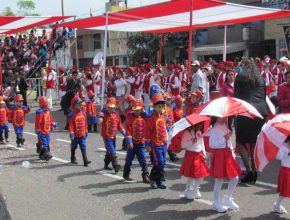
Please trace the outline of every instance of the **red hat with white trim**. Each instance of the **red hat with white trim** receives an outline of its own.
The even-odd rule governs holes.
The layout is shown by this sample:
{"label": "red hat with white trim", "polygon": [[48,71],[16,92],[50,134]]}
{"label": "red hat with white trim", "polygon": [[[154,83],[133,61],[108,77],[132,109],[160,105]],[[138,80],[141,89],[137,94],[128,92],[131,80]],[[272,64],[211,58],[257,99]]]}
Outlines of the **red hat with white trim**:
{"label": "red hat with white trim", "polygon": [[15,101],[24,101],[23,96],[21,94],[17,94],[15,97]]}
{"label": "red hat with white trim", "polygon": [[177,95],[174,100],[176,104],[179,104],[185,101],[184,100],[180,95]]}
{"label": "red hat with white trim", "polygon": [[200,102],[202,99],[202,94],[200,90],[198,89],[197,89],[191,93],[191,95],[196,96]]}
{"label": "red hat with white trim", "polygon": [[158,93],[153,96],[151,102],[152,100],[153,105],[155,105],[159,103],[162,104],[166,103],[165,102],[163,95],[159,93]]}
{"label": "red hat with white trim", "polygon": [[132,107],[132,110],[135,111],[139,110],[144,109],[144,105],[143,102],[139,101],[138,101],[134,102],[134,103]]}
{"label": "red hat with white trim", "polygon": [[130,103],[132,101],[136,101],[135,97],[133,95],[129,95],[126,100],[127,103]]}
{"label": "red hat with white trim", "polygon": [[76,96],[73,97],[71,101],[71,106],[75,106],[75,105],[83,102],[80,98],[80,97],[76,95]]}
{"label": "red hat with white trim", "polygon": [[48,99],[44,96],[43,96],[41,97],[40,97],[38,102],[40,107],[42,108],[46,108],[47,107],[49,102],[48,103]]}
{"label": "red hat with white trim", "polygon": [[117,102],[115,98],[108,98],[107,101],[106,106],[110,108],[116,108],[117,106]]}

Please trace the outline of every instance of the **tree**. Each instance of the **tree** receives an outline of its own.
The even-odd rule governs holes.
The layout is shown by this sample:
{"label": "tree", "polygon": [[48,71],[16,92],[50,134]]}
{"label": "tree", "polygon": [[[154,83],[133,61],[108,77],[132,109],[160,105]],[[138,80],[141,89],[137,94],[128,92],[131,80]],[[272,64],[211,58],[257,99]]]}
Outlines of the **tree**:
{"label": "tree", "polygon": [[17,3],[17,5],[19,9],[19,14],[29,16],[39,16],[39,14],[32,11],[34,11],[36,7],[36,6],[35,2],[32,0],[19,0]]}
{"label": "tree", "polygon": [[10,7],[5,7],[2,12],[1,15],[4,16],[15,16],[15,15]]}
{"label": "tree", "polygon": [[[130,52],[129,56],[132,61],[136,61],[140,63],[143,63],[148,61],[152,63],[157,63],[157,52],[159,51],[160,47],[160,36],[159,34],[139,33],[132,33],[129,37],[127,43],[127,45],[131,53]],[[162,41],[165,43],[167,38],[165,34]]]}

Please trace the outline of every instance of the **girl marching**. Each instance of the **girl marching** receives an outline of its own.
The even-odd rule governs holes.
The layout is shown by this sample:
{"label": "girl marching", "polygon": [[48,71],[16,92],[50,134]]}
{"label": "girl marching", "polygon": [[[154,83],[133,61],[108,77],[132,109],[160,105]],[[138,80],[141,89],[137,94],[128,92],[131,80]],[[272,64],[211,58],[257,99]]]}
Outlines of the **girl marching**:
{"label": "girl marching", "polygon": [[[209,145],[212,150],[211,166],[210,169],[212,177],[215,178],[214,193],[214,197],[213,210],[222,213],[226,212],[228,208],[232,210],[238,210],[239,206],[235,202],[233,198],[233,194],[236,188],[239,179],[238,177],[241,173],[240,167],[234,158],[234,154],[231,139],[231,132],[228,128],[227,123],[227,118],[212,118],[217,120],[209,132]],[[223,182],[224,179],[230,179],[226,195],[224,197],[223,201],[221,201],[220,195]]]}
{"label": "girl marching", "polygon": [[197,124],[186,129],[183,134],[181,140],[181,148],[185,150],[185,154],[184,159],[182,165],[180,169],[180,175],[186,178],[186,188],[183,197],[189,199],[200,199],[201,195],[199,190],[199,186],[202,182],[205,177],[209,176],[209,170],[206,164],[205,148],[202,135],[204,124],[204,122]]}

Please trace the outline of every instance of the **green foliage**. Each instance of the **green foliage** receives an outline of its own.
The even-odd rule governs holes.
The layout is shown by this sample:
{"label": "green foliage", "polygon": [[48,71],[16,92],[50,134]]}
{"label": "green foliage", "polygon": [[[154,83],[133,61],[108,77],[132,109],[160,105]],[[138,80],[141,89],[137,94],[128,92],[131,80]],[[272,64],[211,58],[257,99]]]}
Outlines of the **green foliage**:
{"label": "green foliage", "polygon": [[5,7],[1,13],[2,16],[15,16],[15,15],[10,7]]}
{"label": "green foliage", "polygon": [[[152,63],[157,63],[157,52],[159,51],[160,45],[160,36],[159,34],[139,33],[132,33],[128,38],[127,45],[130,51],[129,57],[130,56],[131,61],[136,61],[143,64],[146,59]],[[167,37],[164,34],[163,41],[164,42],[165,42]]]}
{"label": "green foliage", "polygon": [[39,14],[34,12],[34,11],[36,7],[36,5],[34,1],[32,0],[18,0],[17,5],[19,9],[19,14],[27,16],[39,16]]}

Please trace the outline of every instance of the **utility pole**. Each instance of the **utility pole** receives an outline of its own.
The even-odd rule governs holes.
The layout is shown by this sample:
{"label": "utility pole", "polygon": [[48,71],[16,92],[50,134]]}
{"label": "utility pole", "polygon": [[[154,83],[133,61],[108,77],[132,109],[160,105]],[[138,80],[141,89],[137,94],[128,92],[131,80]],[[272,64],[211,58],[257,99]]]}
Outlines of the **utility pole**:
{"label": "utility pole", "polygon": [[61,0],[61,4],[62,16],[64,16],[64,0]]}

